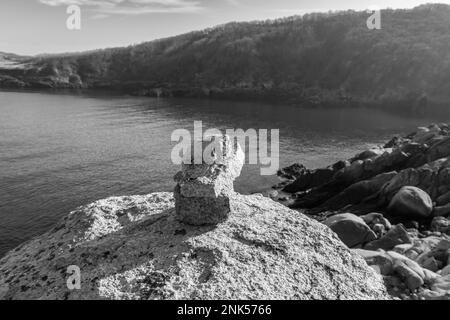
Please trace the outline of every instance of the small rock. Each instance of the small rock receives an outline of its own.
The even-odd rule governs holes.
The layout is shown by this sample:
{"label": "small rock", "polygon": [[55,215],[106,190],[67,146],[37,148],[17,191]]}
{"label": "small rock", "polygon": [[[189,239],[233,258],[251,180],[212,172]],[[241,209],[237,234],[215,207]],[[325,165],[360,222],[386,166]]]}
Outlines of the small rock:
{"label": "small rock", "polygon": [[410,290],[413,291],[417,289],[423,285],[424,284],[424,280],[417,273],[412,270],[403,262],[399,262],[394,267],[396,272],[404,279],[405,283]]}
{"label": "small rock", "polygon": [[378,267],[379,273],[383,275],[390,275],[393,271],[393,260],[386,252],[382,251],[372,251],[361,249],[352,249],[352,251],[363,257],[368,265],[374,267],[374,266]]}
{"label": "small rock", "polygon": [[327,226],[336,233],[343,243],[347,245],[350,248],[369,242],[376,239],[376,235],[363,220],[359,217],[353,214],[349,213],[334,215],[323,222]]}
{"label": "small rock", "polygon": [[441,242],[440,240],[435,248],[435,250],[437,250],[446,251],[450,249],[450,239],[448,237],[445,239],[441,239]]}
{"label": "small rock", "polygon": [[399,295],[400,299],[405,300],[409,300],[408,294],[407,296],[405,293],[403,293]]}
{"label": "small rock", "polygon": [[404,264],[413,271],[417,274],[424,280],[425,276],[424,269],[416,262],[402,255],[392,251],[388,251],[387,253],[394,261],[394,270],[396,265],[402,263]]}
{"label": "small rock", "polygon": [[386,230],[390,230],[392,226],[390,222],[380,213],[370,213],[362,216],[361,217],[368,226],[369,224],[369,227],[373,228],[374,225],[379,224],[383,225],[385,229]]}
{"label": "small rock", "polygon": [[431,289],[434,291],[443,291],[450,292],[450,275],[446,275],[438,278],[436,280],[432,286]]}
{"label": "small rock", "polygon": [[447,191],[447,192],[443,194],[436,199],[436,203],[438,206],[442,206],[450,203],[450,191]]}
{"label": "small rock", "polygon": [[371,250],[376,250],[378,249],[389,250],[400,244],[411,243],[413,242],[409,235],[407,231],[402,224],[398,224],[388,231],[384,236],[379,239],[366,244],[364,249]]}
{"label": "small rock", "polygon": [[384,276],[383,279],[387,287],[389,287],[393,289],[394,290],[398,290],[398,288],[402,286],[402,282],[401,279],[398,278],[398,276],[392,275],[387,275],[389,276]]}
{"label": "small rock", "polygon": [[[438,238],[432,237],[421,239],[416,241],[414,249],[421,254],[415,258],[416,262],[425,267],[426,266],[434,270],[442,268],[445,264],[447,259],[446,254],[448,249],[449,241]],[[436,261],[430,260],[432,258]]]}
{"label": "small rock", "polygon": [[[343,300],[366,299],[372,300],[389,299],[381,276],[377,275],[360,257],[353,253],[324,225],[265,197],[236,195],[232,199],[232,215],[218,227],[194,226],[180,222],[175,214],[173,194],[169,193],[160,193],[143,196],[116,197],[99,201],[72,212],[58,230],[49,232],[28,242],[7,254],[0,260],[0,299],[24,300],[85,299],[95,300],[114,299],[182,299],[215,300],[256,299],[303,300],[314,299]],[[65,273],[67,266],[76,263],[82,271],[81,290],[68,290]],[[126,219],[121,212],[134,207],[140,207],[139,213]],[[311,287],[311,279],[321,280],[319,284]],[[105,250],[114,253],[113,257],[104,255]],[[186,232],[185,236],[172,235]]]}
{"label": "small rock", "polygon": [[346,182],[347,183],[351,183],[355,181],[357,181],[363,176],[364,172],[364,161],[360,160],[355,160],[357,161],[352,162],[350,166],[344,168],[337,172],[334,178],[340,181]]}
{"label": "small rock", "polygon": [[433,215],[436,217],[446,217],[450,215],[450,204],[446,204],[448,205],[440,206],[435,207],[433,211]]}
{"label": "small rock", "polygon": [[407,251],[413,247],[413,244],[409,243],[404,244],[396,245],[393,249],[393,251],[404,255]]}
{"label": "small rock", "polygon": [[388,209],[391,214],[395,216],[411,217],[412,218],[425,218],[429,217],[433,209],[432,201],[429,195],[424,191],[416,187],[409,186],[405,186],[400,189],[392,199],[389,205]]}
{"label": "small rock", "polygon": [[324,169],[308,170],[300,173],[300,176],[294,181],[286,185],[283,189],[284,192],[295,193],[301,191],[305,191],[311,188],[319,186],[329,181],[336,172],[331,168],[322,168]]}
{"label": "small rock", "polygon": [[433,219],[430,226],[431,230],[434,231],[449,234],[450,232],[450,220],[444,217],[440,216],[434,218]]}
{"label": "small rock", "polygon": [[424,291],[419,294],[419,298],[423,299],[424,300],[450,300],[450,292],[446,292],[441,290],[437,291],[433,291],[428,289],[425,289]]}
{"label": "small rock", "polygon": [[409,221],[403,222],[403,223],[405,227],[405,228],[410,229],[419,229],[419,223],[417,221],[411,220]]}
{"label": "small rock", "polygon": [[431,284],[435,282],[435,280],[439,278],[440,276],[440,275],[427,269],[423,269],[424,275],[424,280],[425,284]]}
{"label": "small rock", "polygon": [[385,151],[385,149],[381,147],[374,147],[374,148],[364,151],[361,153],[355,156],[353,160],[364,160],[376,157],[382,155]]}
{"label": "small rock", "polygon": [[442,275],[440,276],[445,276],[450,275],[450,265],[447,265],[446,267],[442,269],[440,273]]}
{"label": "small rock", "polygon": [[442,263],[434,258],[435,257],[430,257],[424,261],[421,265],[424,268],[434,272],[438,271],[442,266]]}
{"label": "small rock", "polygon": [[275,190],[270,192],[269,193],[269,197],[273,199],[277,198],[279,193],[277,193],[279,192]]}
{"label": "small rock", "polygon": [[410,259],[415,261],[417,259],[420,254],[416,251],[413,249],[411,249],[407,251],[404,254],[406,257]]}
{"label": "small rock", "polygon": [[298,178],[304,174],[307,170],[305,166],[297,163],[294,164],[288,167],[278,170],[277,175],[282,178],[292,180]]}
{"label": "small rock", "polygon": [[421,127],[417,128],[417,131],[412,138],[412,141],[420,143],[424,143],[428,141],[430,139],[434,137],[440,132],[440,128],[436,125],[432,125],[429,127]]}
{"label": "small rock", "polygon": [[385,226],[382,224],[376,224],[371,227],[371,228],[377,236],[379,238],[383,236],[386,232]]}
{"label": "small rock", "polygon": [[416,239],[419,238],[420,233],[418,229],[414,228],[407,228],[407,231],[409,235],[412,239]]}

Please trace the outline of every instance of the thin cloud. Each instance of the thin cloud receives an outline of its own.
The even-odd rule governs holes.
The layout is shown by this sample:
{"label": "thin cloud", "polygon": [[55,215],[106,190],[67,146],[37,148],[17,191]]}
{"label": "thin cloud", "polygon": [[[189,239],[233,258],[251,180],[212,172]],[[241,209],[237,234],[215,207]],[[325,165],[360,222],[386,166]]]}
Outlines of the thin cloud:
{"label": "thin cloud", "polygon": [[90,10],[95,12],[97,18],[112,15],[135,15],[153,13],[194,13],[203,10],[200,2],[193,0],[37,0],[42,4],[50,6],[63,6],[76,5],[88,7]]}

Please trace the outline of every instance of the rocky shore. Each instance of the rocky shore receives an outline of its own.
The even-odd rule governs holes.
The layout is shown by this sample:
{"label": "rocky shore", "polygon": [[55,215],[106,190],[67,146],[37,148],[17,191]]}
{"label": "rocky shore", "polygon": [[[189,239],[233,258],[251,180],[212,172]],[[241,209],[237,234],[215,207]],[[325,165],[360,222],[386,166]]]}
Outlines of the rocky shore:
{"label": "rocky shore", "polygon": [[[300,213],[261,195],[242,196],[233,190],[233,181],[240,173],[244,158],[239,146],[223,138],[223,156],[211,164],[185,165],[175,177],[176,185],[174,193],[157,193],[141,196],[115,197],[98,201],[73,211],[48,232],[14,249],[0,260],[0,299],[390,299],[380,275],[366,264],[362,256],[346,247],[330,228]],[[80,269],[80,288],[68,286],[71,282],[70,266]]]}
{"label": "rocky shore", "polygon": [[[238,144],[221,137],[221,158],[214,152],[211,164],[184,165],[174,178],[176,185],[173,193],[157,193],[141,196],[115,197],[101,200],[73,211],[48,232],[14,249],[0,260],[0,299],[392,299],[450,299],[450,129],[446,124],[423,127],[404,137],[395,137],[385,145],[366,150],[350,159],[311,171],[298,163],[279,171],[283,181],[271,195],[274,200],[262,195],[240,195],[233,190],[233,180],[239,176],[245,158]],[[70,266],[80,268],[80,289],[68,287]]]}
{"label": "rocky shore", "polygon": [[404,299],[450,299],[450,130],[447,124],[434,125],[423,127],[404,137],[395,137],[384,145],[367,150],[345,161],[340,161],[325,168],[310,170],[298,163],[279,171],[279,175],[284,181],[276,187],[272,197],[292,208],[300,211],[321,222],[335,232],[346,245],[366,260],[371,267],[383,276],[387,289],[392,296]]}

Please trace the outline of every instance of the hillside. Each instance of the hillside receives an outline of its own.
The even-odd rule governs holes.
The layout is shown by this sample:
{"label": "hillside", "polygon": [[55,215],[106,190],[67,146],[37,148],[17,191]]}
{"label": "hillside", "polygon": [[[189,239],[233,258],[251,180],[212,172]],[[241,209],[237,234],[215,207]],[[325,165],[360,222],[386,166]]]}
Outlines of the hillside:
{"label": "hillside", "polygon": [[29,65],[18,68],[3,67],[0,71],[0,87],[102,88],[121,89],[128,93],[143,95],[182,96],[206,96],[230,98],[267,98],[306,105],[333,104],[354,104],[361,102],[415,109],[432,105],[445,105],[450,99],[450,5],[422,5],[410,10],[382,10],[382,30],[369,30],[365,24],[370,13],[350,11],[324,14],[312,14],[262,22],[232,23],[214,28],[132,46],[71,54],[43,56],[32,58]]}

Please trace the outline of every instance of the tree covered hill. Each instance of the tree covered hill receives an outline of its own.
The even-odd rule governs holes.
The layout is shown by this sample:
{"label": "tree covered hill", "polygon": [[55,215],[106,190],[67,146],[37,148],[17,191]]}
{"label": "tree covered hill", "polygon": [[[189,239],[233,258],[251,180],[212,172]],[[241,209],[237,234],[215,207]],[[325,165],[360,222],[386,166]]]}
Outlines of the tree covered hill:
{"label": "tree covered hill", "polygon": [[354,103],[362,102],[384,105],[405,105],[412,107],[428,104],[444,104],[450,100],[450,5],[430,4],[407,10],[382,10],[381,15],[381,30],[369,30],[365,24],[371,13],[350,11],[333,13],[309,14],[276,20],[242,23],[232,23],[205,30],[122,48],[115,48],[79,53],[30,57],[21,68],[0,68],[0,87],[113,88],[140,95],[185,96],[205,96],[235,98],[268,98],[308,105]]}

